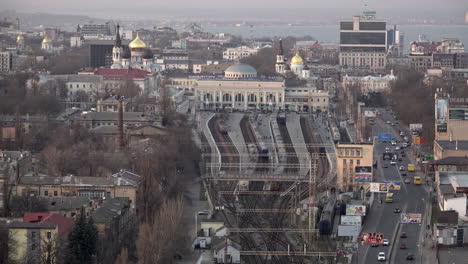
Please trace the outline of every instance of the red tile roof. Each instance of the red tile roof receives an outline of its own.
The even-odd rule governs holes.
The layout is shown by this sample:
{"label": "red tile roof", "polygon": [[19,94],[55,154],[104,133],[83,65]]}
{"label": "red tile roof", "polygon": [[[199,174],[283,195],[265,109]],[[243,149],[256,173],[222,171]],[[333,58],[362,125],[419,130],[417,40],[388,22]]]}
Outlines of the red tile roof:
{"label": "red tile roof", "polygon": [[26,213],[23,218],[23,222],[36,223],[47,223],[56,224],[58,227],[59,236],[62,238],[66,238],[71,231],[72,231],[74,224],[74,220],[70,218],[65,217],[61,215],[52,213]]}
{"label": "red tile roof", "polygon": [[146,76],[150,74],[150,72],[144,70],[136,69],[120,69],[100,68],[96,68],[98,69],[94,69],[82,72],[83,73],[87,73],[97,75],[101,75],[106,79],[115,79],[119,80],[124,79],[142,79],[146,77]]}

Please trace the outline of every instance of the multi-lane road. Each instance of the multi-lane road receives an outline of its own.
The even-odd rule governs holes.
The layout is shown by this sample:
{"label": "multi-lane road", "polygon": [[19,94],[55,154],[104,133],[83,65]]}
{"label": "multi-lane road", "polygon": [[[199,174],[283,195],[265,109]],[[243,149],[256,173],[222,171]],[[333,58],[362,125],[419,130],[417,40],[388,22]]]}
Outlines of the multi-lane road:
{"label": "multi-lane road", "polygon": [[[369,245],[359,245],[358,257],[354,263],[379,263],[377,256],[379,252],[385,252],[386,258],[386,263],[422,263],[421,253],[421,245],[423,241],[425,221],[421,224],[400,224],[400,214],[403,213],[421,213],[424,217],[429,198],[429,196],[424,179],[422,185],[414,185],[413,180],[414,172],[406,172],[407,164],[415,162],[410,159],[412,146],[404,149],[406,156],[401,159],[403,160],[395,165],[390,165],[390,161],[383,161],[382,154],[386,151],[386,147],[389,147],[391,152],[396,152],[401,156],[401,150],[395,151],[396,146],[392,146],[389,142],[379,142],[376,138],[374,148],[374,160],[378,160],[378,166],[375,170],[374,177],[376,182],[390,181],[397,181],[401,182],[401,191],[394,191],[394,203],[385,203],[385,193],[374,193],[375,200],[364,221],[363,232],[382,232],[389,241],[389,246],[384,246],[372,247]],[[385,121],[396,123],[390,114],[382,110],[382,114],[376,118],[375,124],[372,129],[375,137],[380,133],[391,133],[396,140],[401,141],[397,144],[401,146],[403,139],[399,134],[399,130],[403,130],[410,139],[409,130],[397,124],[393,126]],[[407,254],[414,254],[414,260],[407,260]],[[400,238],[402,232],[407,232],[407,238]],[[408,249],[400,249],[401,242],[405,244]],[[394,211],[396,207],[400,209],[402,213],[395,213]],[[406,178],[411,179],[410,183],[403,183]],[[404,166],[406,171],[400,171],[399,166]],[[408,176],[401,176],[405,172]]]}

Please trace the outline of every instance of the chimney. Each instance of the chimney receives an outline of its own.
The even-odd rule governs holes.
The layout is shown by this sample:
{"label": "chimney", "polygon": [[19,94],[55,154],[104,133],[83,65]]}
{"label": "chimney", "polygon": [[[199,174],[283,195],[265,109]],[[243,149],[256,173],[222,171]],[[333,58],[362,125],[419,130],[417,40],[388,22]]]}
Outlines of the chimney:
{"label": "chimney", "polygon": [[123,126],[124,126],[123,121],[123,97],[119,96],[118,95],[117,101],[118,99],[118,113],[117,132],[117,144],[120,149],[121,149],[124,147],[124,143]]}

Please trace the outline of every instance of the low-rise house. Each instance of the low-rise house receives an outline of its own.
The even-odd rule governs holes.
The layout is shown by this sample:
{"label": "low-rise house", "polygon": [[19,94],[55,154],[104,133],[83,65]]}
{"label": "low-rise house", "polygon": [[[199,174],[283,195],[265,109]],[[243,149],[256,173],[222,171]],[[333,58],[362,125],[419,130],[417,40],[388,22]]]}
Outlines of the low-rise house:
{"label": "low-rise house", "polygon": [[241,263],[240,259],[240,255],[241,247],[238,243],[235,242],[230,239],[221,239],[221,241],[215,245],[213,247],[213,256],[215,260],[216,263]]}
{"label": "low-rise house", "polygon": [[[11,257],[13,261],[21,263],[41,264],[41,256],[43,256],[52,250],[57,246],[58,230],[58,225],[51,223],[39,223],[17,222],[8,223],[9,234],[15,242],[15,254]],[[54,260],[51,264],[55,264]]]}
{"label": "low-rise house", "polygon": [[132,211],[135,207],[137,187],[119,180],[118,178],[112,177],[94,177],[74,176],[70,175],[61,177],[41,176],[21,177],[16,186],[14,192],[15,195],[42,197],[84,197],[96,199],[128,198],[131,204]]}
{"label": "low-rise house", "polygon": [[439,205],[440,211],[447,211],[454,210],[459,214],[460,219],[464,220],[468,220],[467,211],[468,177],[468,172],[464,171],[439,171],[436,175],[436,180],[437,186],[436,186]]}
{"label": "low-rise house", "polygon": [[68,235],[72,230],[75,223],[73,219],[58,214],[52,213],[26,213],[23,218],[23,222],[32,223],[49,223],[57,225],[58,230],[58,234],[61,239],[67,239]]}
{"label": "low-rise house", "polygon": [[[105,99],[101,99],[97,101],[97,112],[118,112],[118,104],[119,100],[117,100],[115,96],[112,96]],[[126,112],[128,107],[128,102],[127,98],[122,100],[123,112]]]}
{"label": "low-rise house", "polygon": [[[75,117],[72,121],[73,124],[79,124],[89,129],[95,128],[101,126],[116,126],[118,121],[118,112],[92,112],[84,114]],[[148,115],[143,112],[124,112],[123,117],[124,127],[127,128],[135,127],[152,124],[155,120],[154,118]]]}

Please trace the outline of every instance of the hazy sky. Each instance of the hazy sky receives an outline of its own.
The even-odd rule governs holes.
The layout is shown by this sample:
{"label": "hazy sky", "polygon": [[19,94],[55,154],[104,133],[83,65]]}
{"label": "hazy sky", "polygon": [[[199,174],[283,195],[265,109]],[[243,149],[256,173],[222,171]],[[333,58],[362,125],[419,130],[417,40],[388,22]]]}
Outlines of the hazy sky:
{"label": "hazy sky", "polygon": [[142,8],[188,8],[222,8],[226,7],[233,8],[247,8],[251,7],[256,8],[266,7],[271,8],[328,8],[332,7],[349,8],[363,8],[366,2],[369,9],[393,8],[416,8],[421,7],[425,9],[430,8],[459,8],[468,11],[468,0],[383,0],[286,0],[183,0],[101,0],[0,0],[1,4],[0,9],[15,9],[19,11],[40,11],[45,12],[48,10],[56,12],[60,10],[65,11],[68,9],[78,9],[82,10],[96,8],[104,8],[108,7],[117,8],[131,8],[135,9]]}

